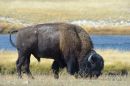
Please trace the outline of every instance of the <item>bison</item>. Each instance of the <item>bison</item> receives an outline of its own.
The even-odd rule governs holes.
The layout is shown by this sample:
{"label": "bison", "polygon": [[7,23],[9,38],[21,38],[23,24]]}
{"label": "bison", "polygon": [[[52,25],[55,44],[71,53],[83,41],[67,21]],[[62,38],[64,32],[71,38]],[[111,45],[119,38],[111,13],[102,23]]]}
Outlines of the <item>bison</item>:
{"label": "bison", "polygon": [[[100,75],[104,65],[102,57],[93,50],[93,44],[87,32],[83,30],[84,29],[79,26],[75,25],[66,23],[48,23],[44,24],[41,24],[25,27],[18,30],[16,30],[10,31],[10,37],[10,41],[13,46],[17,48],[18,54],[18,58],[16,62],[16,67],[19,79],[20,78],[22,78],[21,72],[21,68],[24,64],[26,74],[30,77],[33,78],[32,74],[31,74],[29,66],[30,64],[30,57],[31,53],[39,62],[40,60],[40,58],[47,58],[54,59],[54,61],[52,65],[52,69],[54,74],[54,78],[59,78],[59,69],[65,68],[66,67],[69,74],[74,75],[74,74],[78,74],[83,77],[84,74],[92,76],[95,75],[98,77]],[[17,32],[16,37],[16,43],[13,43],[13,42],[11,38],[11,34],[15,33],[16,32]]]}

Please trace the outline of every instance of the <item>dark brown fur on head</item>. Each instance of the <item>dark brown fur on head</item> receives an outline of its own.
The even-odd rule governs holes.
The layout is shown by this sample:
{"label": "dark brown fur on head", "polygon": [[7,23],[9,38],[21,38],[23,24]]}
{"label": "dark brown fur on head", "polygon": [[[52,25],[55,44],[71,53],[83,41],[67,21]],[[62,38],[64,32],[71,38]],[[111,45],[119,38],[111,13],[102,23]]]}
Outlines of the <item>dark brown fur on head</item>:
{"label": "dark brown fur on head", "polygon": [[86,56],[84,59],[84,61],[83,59],[80,65],[80,68],[79,73],[81,77],[91,77],[89,78],[94,77],[96,77],[94,76],[98,77],[102,74],[103,73],[101,73],[104,67],[104,61],[102,57],[93,50],[87,55]]}

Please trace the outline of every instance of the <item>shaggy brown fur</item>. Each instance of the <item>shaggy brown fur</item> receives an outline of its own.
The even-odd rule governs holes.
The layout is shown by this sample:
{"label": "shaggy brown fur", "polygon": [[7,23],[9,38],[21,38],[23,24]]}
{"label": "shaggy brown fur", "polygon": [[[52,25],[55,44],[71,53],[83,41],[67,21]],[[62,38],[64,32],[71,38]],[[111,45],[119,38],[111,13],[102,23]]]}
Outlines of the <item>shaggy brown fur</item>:
{"label": "shaggy brown fur", "polygon": [[22,29],[17,32],[16,45],[14,44],[13,43],[11,39],[11,33],[15,32],[13,30],[10,34],[10,42],[17,48],[19,57],[16,63],[18,75],[21,79],[21,66],[24,65],[25,67],[26,72],[28,76],[31,76],[31,73],[29,68],[30,60],[30,56],[32,53],[39,62],[40,60],[40,58],[43,57],[54,59],[54,61],[52,65],[52,69],[54,73],[55,78],[58,78],[59,68],[63,68],[66,67],[69,74],[73,75],[79,71],[79,66],[80,62],[84,60],[85,56],[89,54],[93,48],[93,45],[91,40],[87,32],[86,32],[80,27],[72,24],[62,23],[49,23],[47,24],[42,24],[26,27]]}

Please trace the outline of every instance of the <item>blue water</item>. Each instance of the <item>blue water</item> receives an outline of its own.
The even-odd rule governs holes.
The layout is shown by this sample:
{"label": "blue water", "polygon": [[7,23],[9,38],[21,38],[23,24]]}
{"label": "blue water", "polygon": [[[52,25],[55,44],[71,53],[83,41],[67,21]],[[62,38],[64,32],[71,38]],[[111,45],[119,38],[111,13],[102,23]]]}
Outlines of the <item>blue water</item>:
{"label": "blue water", "polygon": [[130,49],[130,35],[95,35],[91,36],[91,37],[94,44],[94,47],[97,49],[113,49],[122,50],[129,51]]}
{"label": "blue water", "polygon": [[[0,50],[8,50],[12,51],[13,49],[13,51],[17,49],[13,47],[10,43],[9,39],[9,35],[0,35]],[[12,38],[13,41],[15,41],[15,35],[13,35]]]}
{"label": "blue water", "polygon": [[[130,35],[125,35],[127,36],[123,35],[124,36],[120,35],[91,35],[91,38],[94,44],[94,47],[97,49],[113,49],[122,50],[129,51],[130,49]],[[14,47],[13,48],[9,41],[9,35],[0,35],[0,50],[12,50],[12,51],[16,50]],[[15,41],[15,36],[13,36],[13,41]]]}

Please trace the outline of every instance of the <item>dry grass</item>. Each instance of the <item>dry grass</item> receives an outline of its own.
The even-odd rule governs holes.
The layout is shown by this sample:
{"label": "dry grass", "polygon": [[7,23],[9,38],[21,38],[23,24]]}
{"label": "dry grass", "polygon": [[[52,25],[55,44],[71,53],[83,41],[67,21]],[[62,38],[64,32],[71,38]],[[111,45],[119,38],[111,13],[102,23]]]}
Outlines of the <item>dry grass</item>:
{"label": "dry grass", "polygon": [[[89,0],[49,0],[27,0],[29,1],[23,0],[0,0],[0,16],[9,17],[19,20],[22,20],[27,23],[38,24],[36,23],[54,22],[63,22],[84,19],[98,20],[107,19],[112,19],[112,20],[116,19],[129,20],[130,18],[130,14],[129,16],[130,10],[129,12],[130,4],[129,6],[130,2],[129,0]],[[105,29],[101,29],[102,27],[100,27],[95,28],[93,27],[89,30],[90,34],[130,34],[130,28],[126,26],[120,27],[115,27],[107,26],[102,28],[106,28]],[[15,27],[9,26],[6,28],[7,30],[4,29],[3,31],[4,33],[13,28],[15,28],[19,27],[17,23],[15,24],[9,24],[14,26]],[[89,29],[88,27],[87,29]],[[115,29],[116,28],[118,29]]]}
{"label": "dry grass", "polygon": [[[15,62],[17,58],[17,54],[16,52],[6,51],[1,51],[0,54],[0,60],[1,58],[0,65],[0,73],[1,71],[0,80],[0,86],[26,86],[24,85],[33,86],[69,86],[96,86],[129,86],[130,82],[130,75],[126,76],[128,77],[117,75],[118,76],[113,76],[103,75],[101,76],[97,79],[75,79],[74,76],[71,76],[65,73],[66,74],[62,73],[64,72],[60,73],[60,77],[58,80],[54,79],[53,75],[48,71],[50,71],[50,67],[53,60],[42,59],[40,63],[39,64],[33,56],[31,58],[31,71],[32,71],[35,78],[34,80],[28,79],[27,78],[24,74],[23,79],[17,79],[16,73],[12,71],[15,71]],[[130,70],[130,51],[124,51],[112,50],[108,49],[110,50],[96,50],[98,53],[102,55],[105,61],[105,67],[104,72],[107,71],[119,70],[125,68],[128,70]],[[16,74],[14,75],[7,75],[9,74]],[[3,71],[2,69],[3,67]]]}
{"label": "dry grass", "polygon": [[108,65],[113,64],[117,62],[126,63],[126,64],[130,64],[130,61],[127,59],[130,59],[130,51],[122,51],[109,49],[107,50],[97,50],[98,53],[103,56],[104,60],[105,60],[105,64]]}
{"label": "dry grass", "polygon": [[[103,50],[99,49],[101,50],[95,50],[101,55],[102,55],[105,61],[105,64],[108,65],[118,62],[127,63],[125,64],[130,64],[130,59],[129,61],[130,57],[130,51],[122,51],[109,49],[107,50]],[[14,52],[8,51],[0,51],[0,57],[1,61],[0,64],[6,64],[7,62],[10,63],[14,63],[17,59],[17,52],[13,51]],[[48,64],[52,62],[54,60],[48,59],[41,59],[41,63],[43,63]],[[34,63],[38,61],[32,56],[31,57],[31,63]]]}
{"label": "dry grass", "polygon": [[19,24],[15,23],[17,24],[7,23],[9,22],[0,21],[0,33],[8,33],[9,30],[13,29],[17,29],[23,27],[23,25]]}
{"label": "dry grass", "polygon": [[105,19],[109,18],[114,19],[119,19],[119,18],[128,20],[129,18],[130,20],[129,10],[130,4],[129,6],[130,2],[129,0],[121,1],[123,0],[108,0],[110,1],[104,0],[75,0],[65,0],[67,1],[59,0],[55,1],[43,0],[38,1],[36,0],[30,1],[32,0],[27,1],[23,0],[6,0],[8,1],[1,0],[0,3],[0,15],[3,16],[7,16],[19,19],[25,20],[31,22],[40,22],[57,21],[62,21],[80,19],[86,19],[84,18],[91,19]]}
{"label": "dry grass", "polygon": [[[103,56],[105,63],[105,65],[104,72],[115,71],[127,70],[130,71],[130,59],[129,61],[130,57],[129,58],[130,54],[130,51],[124,51],[112,50],[108,49],[110,50],[96,50],[99,54]],[[4,51],[2,52],[0,52],[0,60],[1,58],[0,67],[0,72],[3,74],[14,74],[16,71],[15,66],[15,62],[17,58],[17,54],[16,52]],[[31,57],[31,70],[34,74],[37,73],[42,74],[46,73],[50,73],[49,70],[50,72],[51,65],[53,61],[54,60],[48,59],[41,59],[41,61],[39,64],[37,61],[32,55]]]}
{"label": "dry grass", "polygon": [[[6,51],[2,51],[1,53],[0,51],[0,56],[1,60],[0,65],[0,73],[3,74],[12,74],[16,73],[16,67],[15,66],[17,65],[15,65],[17,58],[17,53],[15,52]],[[41,61],[39,64],[37,61],[32,55],[31,58],[31,70],[35,73],[43,74],[46,73],[50,73],[49,70],[50,72],[51,65],[53,61],[54,60],[48,59],[41,59]]]}
{"label": "dry grass", "polygon": [[25,85],[30,86],[129,86],[130,82],[129,83],[130,79],[130,76],[126,77],[116,76],[117,77],[103,76],[99,77],[101,78],[95,79],[76,79],[73,77],[69,75],[62,75],[58,80],[54,79],[52,75],[36,75],[34,80],[30,80],[30,79],[28,80],[25,76],[24,79],[17,79],[15,75],[1,75],[0,78],[0,86],[27,86]]}
{"label": "dry grass", "polygon": [[86,26],[82,26],[89,34],[94,35],[92,34],[97,35],[130,35],[130,26],[100,26],[96,27],[85,25]]}
{"label": "dry grass", "polygon": [[105,63],[105,65],[104,72],[117,71],[126,70],[130,71],[130,60],[129,62],[130,56],[130,51],[124,51],[112,50],[108,49],[110,50],[97,50],[98,53],[103,56]]}
{"label": "dry grass", "polygon": [[[103,26],[95,27],[88,25],[83,25],[85,26],[81,25],[82,28],[83,26],[83,30],[84,29],[91,35],[130,35],[130,26]],[[18,29],[26,26],[24,26],[24,25],[16,23],[14,24],[2,21],[1,23],[0,21],[0,33],[9,33],[7,32],[13,29]]]}

